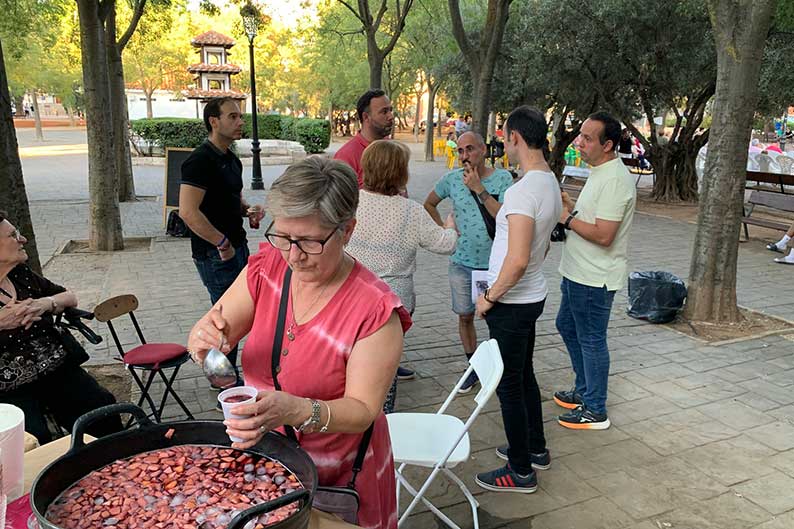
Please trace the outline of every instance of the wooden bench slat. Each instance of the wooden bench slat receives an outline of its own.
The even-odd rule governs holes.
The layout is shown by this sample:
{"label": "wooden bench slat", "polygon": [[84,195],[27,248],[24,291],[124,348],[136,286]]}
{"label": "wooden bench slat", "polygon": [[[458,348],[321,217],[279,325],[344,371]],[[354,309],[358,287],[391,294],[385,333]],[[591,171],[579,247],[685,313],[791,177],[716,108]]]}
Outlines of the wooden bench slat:
{"label": "wooden bench slat", "polygon": [[785,195],[773,192],[757,191],[753,191],[748,199],[748,203],[769,207],[789,212],[794,212],[794,195]]}
{"label": "wooden bench slat", "polygon": [[743,217],[741,221],[745,224],[755,225],[772,229],[777,229],[785,231],[789,228],[789,224],[786,224],[764,219],[752,217]]}

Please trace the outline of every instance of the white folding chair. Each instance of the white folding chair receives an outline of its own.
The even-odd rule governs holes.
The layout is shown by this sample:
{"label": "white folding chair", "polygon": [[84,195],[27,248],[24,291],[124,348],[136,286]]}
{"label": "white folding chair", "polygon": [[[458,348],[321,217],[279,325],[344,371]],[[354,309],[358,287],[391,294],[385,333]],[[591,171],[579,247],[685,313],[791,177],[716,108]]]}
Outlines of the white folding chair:
{"label": "white folding chair", "polygon": [[[477,510],[479,504],[463,482],[450,469],[468,460],[470,453],[469,429],[475,420],[494,393],[502,377],[503,364],[497,341],[492,339],[481,344],[471,359],[469,367],[436,413],[395,413],[387,415],[394,459],[400,465],[396,472],[398,505],[401,484],[413,496],[413,500],[398,521],[398,528],[402,525],[420,501],[452,529],[461,528],[423,496],[439,473],[443,473],[461,489],[471,506],[474,529],[479,529]],[[461,419],[444,413],[457,395],[460,388],[473,369],[476,373],[482,387],[475,397],[476,407],[464,423]],[[403,471],[408,464],[433,469],[418,491],[404,478]]]}

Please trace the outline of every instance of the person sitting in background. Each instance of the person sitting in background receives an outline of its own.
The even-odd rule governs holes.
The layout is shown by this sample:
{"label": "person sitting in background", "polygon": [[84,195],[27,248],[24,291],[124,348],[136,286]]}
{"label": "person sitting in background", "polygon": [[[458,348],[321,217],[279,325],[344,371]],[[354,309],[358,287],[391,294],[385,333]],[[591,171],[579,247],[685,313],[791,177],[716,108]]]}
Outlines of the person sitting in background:
{"label": "person sitting in background", "polygon": [[[422,205],[399,194],[400,190],[405,188],[409,177],[408,166],[411,151],[403,144],[390,140],[379,140],[370,144],[363,153],[362,162],[364,186],[360,193],[356,227],[347,249],[348,253],[389,285],[393,292],[399,296],[406,310],[413,314],[415,306],[415,297],[413,275],[416,269],[416,254],[419,247],[434,253],[449,255],[454,251],[457,235],[451,215],[444,227],[438,226]],[[394,409],[397,375],[386,400],[384,411],[390,414]]]}
{"label": "person sitting in background", "polygon": [[774,259],[774,262],[782,264],[794,265],[794,223],[792,223],[788,230],[778,242],[766,244],[768,250],[781,253],[785,253],[786,249],[790,248],[789,254],[782,257],[778,257]]}
{"label": "person sitting in background", "polygon": [[453,150],[457,148],[457,137],[454,131],[449,131],[446,137],[446,146],[452,148]]}
{"label": "person sitting in background", "polygon": [[[385,396],[392,382],[403,350],[403,334],[411,325],[410,315],[386,284],[345,252],[355,226],[359,192],[355,171],[344,162],[313,156],[292,165],[272,184],[265,205],[273,220],[266,232],[266,240],[219,302],[192,327],[187,348],[200,364],[212,346],[226,353],[247,334],[242,356],[245,384],[259,389],[256,403],[232,407],[232,412],[247,419],[226,419],[229,434],[244,440],[232,445],[243,450],[254,446],[268,431],[288,425],[298,428],[297,439],[316,464],[320,486],[347,486],[364,432],[373,426],[370,443],[357,481],[360,500],[359,525],[366,528],[396,529],[397,507],[392,453],[386,417],[382,411]],[[283,294],[288,299],[282,342],[274,345],[277,316]],[[273,354],[280,358],[277,379],[281,389],[277,392],[272,367]],[[284,294],[286,275],[291,269],[291,278]]]}
{"label": "person sitting in background", "polygon": [[626,128],[622,129],[622,130],[618,148],[618,156],[622,158],[631,158],[633,155],[633,143],[630,131]]}
{"label": "person sitting in background", "polygon": [[[54,317],[66,308],[78,306],[75,294],[35,273],[25,264],[28,258],[24,245],[27,241],[7,219],[5,214],[0,211],[0,401],[21,408],[25,416],[25,430],[36,437],[41,445],[53,440],[46,418],[49,414],[60,427],[70,431],[77,418],[92,410],[115,402],[115,397],[79,366],[81,362],[67,352],[60,334],[54,323]],[[93,422],[87,429],[88,433],[97,437],[121,431],[121,419],[117,416]]]}

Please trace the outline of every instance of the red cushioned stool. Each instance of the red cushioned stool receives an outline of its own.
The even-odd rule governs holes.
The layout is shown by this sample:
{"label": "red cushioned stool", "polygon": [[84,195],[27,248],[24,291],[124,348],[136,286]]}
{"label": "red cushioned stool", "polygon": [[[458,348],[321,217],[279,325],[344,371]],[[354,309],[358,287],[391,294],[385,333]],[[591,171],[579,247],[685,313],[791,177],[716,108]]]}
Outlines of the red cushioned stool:
{"label": "red cushioned stool", "polygon": [[[122,359],[141,391],[141,396],[138,402],[139,408],[146,400],[149,405],[154,419],[160,423],[167,398],[170,393],[189,419],[195,418],[174,390],[173,385],[180,368],[190,357],[184,345],[169,343],[147,343],[135,316],[134,312],[139,306],[137,298],[132,294],[113,297],[100,303],[94,310],[95,319],[107,324]],[[125,352],[120,340],[111,320],[126,314],[129,315],[141,344]],[[155,404],[149,392],[155,376],[159,376],[165,385],[159,408]],[[148,376],[144,384],[136,371],[148,372]],[[164,370],[174,369],[168,378]]]}

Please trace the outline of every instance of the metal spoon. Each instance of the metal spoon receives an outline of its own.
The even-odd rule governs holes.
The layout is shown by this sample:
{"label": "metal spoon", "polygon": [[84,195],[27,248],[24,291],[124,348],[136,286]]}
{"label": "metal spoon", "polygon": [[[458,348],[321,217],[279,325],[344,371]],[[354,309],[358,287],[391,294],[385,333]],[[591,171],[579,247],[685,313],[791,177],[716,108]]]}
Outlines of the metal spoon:
{"label": "metal spoon", "polygon": [[[225,354],[213,347],[209,351],[202,364],[203,370],[206,377],[213,386],[225,389],[234,386],[237,382],[237,375],[232,364]],[[222,336],[220,347],[225,343],[225,336]]]}
{"label": "metal spoon", "polygon": [[205,358],[202,366],[206,377],[213,386],[224,389],[235,386],[237,380],[237,376],[231,363],[227,357],[221,352],[215,348],[211,348]]}

